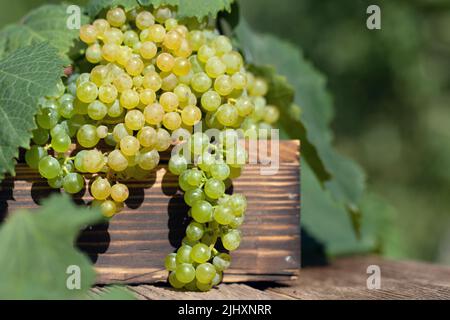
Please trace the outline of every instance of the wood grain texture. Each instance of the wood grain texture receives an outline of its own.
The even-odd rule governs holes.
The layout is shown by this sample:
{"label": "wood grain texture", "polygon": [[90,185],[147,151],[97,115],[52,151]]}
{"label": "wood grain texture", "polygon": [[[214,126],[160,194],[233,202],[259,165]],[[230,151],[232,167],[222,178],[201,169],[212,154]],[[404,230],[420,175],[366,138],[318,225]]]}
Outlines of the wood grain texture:
{"label": "wood grain texture", "polygon": [[[159,168],[147,181],[134,181],[128,184],[130,189],[130,196],[126,203],[126,208],[106,225],[90,227],[83,231],[78,241],[78,246],[92,258],[99,273],[98,283],[152,283],[167,278],[167,273],[163,267],[165,256],[179,246],[189,220],[186,214],[188,209],[183,200],[183,196],[177,186],[177,177],[168,172],[163,160]],[[245,193],[249,204],[245,222],[242,228],[244,236],[241,247],[232,254],[233,262],[224,279],[224,282],[264,280],[281,280],[297,276],[300,264],[300,202],[299,141],[281,141],[280,146],[280,163],[277,175],[261,176],[259,164],[247,165],[241,177],[235,180],[231,188],[235,192]],[[10,212],[20,208],[34,208],[52,192],[45,181],[39,178],[38,173],[24,165],[19,164],[16,169],[16,177],[7,179],[1,184],[0,201],[0,222]],[[88,203],[91,199],[87,191],[81,195],[75,196],[74,200],[79,203]]]}
{"label": "wood grain texture", "polygon": [[[395,300],[416,299],[420,300],[435,299],[450,299],[450,267],[410,261],[395,261],[383,259],[375,256],[357,257],[341,258],[334,261],[329,266],[303,268],[297,280],[277,282],[226,284],[222,284],[208,292],[189,292],[177,291],[165,285],[147,285],[127,286],[140,299],[174,299],[178,300],[191,299],[214,300],[242,300],[263,299],[276,300],[280,299],[297,300]],[[368,290],[366,284],[368,275],[366,271],[369,265],[378,265],[381,270],[381,288]],[[108,290],[105,288],[95,288],[99,290]]]}

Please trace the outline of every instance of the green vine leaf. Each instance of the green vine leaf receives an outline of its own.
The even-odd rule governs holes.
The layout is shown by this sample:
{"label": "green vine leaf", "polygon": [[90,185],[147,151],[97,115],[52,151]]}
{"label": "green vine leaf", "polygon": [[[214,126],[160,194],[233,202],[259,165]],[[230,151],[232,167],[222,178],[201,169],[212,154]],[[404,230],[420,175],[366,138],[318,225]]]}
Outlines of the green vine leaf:
{"label": "green vine leaf", "polygon": [[[89,298],[90,294],[89,290],[94,283],[96,275],[91,262],[87,256],[74,247],[74,242],[81,229],[89,225],[102,221],[102,216],[99,210],[80,206],[75,206],[68,196],[58,196],[46,200],[38,211],[33,213],[24,210],[13,213],[7,221],[0,228],[0,288],[0,298],[5,299],[84,299]],[[129,299],[133,296],[129,292],[117,287],[113,287],[101,295],[95,295],[95,299]],[[66,284],[76,284],[69,276],[80,274],[80,287],[74,288]]]}
{"label": "green vine leaf", "polygon": [[[0,33],[0,57],[12,52],[21,47],[42,42],[47,42],[56,48],[67,66],[71,61],[68,56],[71,50],[74,46],[79,34],[79,30],[71,30],[67,28],[67,20],[69,16],[66,11],[68,5],[44,5],[32,11],[27,15],[18,23],[6,26]],[[81,24],[85,24],[88,19],[86,15],[81,15]]]}
{"label": "green vine leaf", "polygon": [[231,5],[235,0],[112,0],[114,1],[106,0],[91,0],[87,6],[87,12],[92,17],[96,16],[104,9],[116,6],[121,6],[127,10],[133,9],[139,5],[144,6],[151,6],[158,7],[162,5],[176,6],[179,9],[177,13],[179,17],[184,18],[194,17],[200,20],[209,16],[216,17],[220,11],[224,11],[231,12]]}
{"label": "green vine leaf", "polygon": [[34,117],[38,109],[37,104],[39,98],[49,93],[54,87],[62,75],[63,71],[63,62],[55,48],[46,43],[40,43],[19,49],[4,58],[0,62],[0,121],[2,124],[0,127],[0,181],[6,172],[14,174],[15,159],[18,155],[18,151],[19,147],[29,148],[31,132],[35,127]]}
{"label": "green vine leaf", "polygon": [[[303,150],[306,159],[316,174],[329,190],[337,201],[345,205],[350,212],[356,215],[358,211],[358,205],[365,187],[365,177],[363,171],[355,162],[340,155],[332,146],[333,136],[329,126],[333,116],[333,108],[331,98],[327,91],[324,77],[307,62],[297,48],[285,41],[269,35],[263,35],[253,32],[242,18],[236,32],[247,60],[254,64],[274,67],[279,74],[286,77],[287,81],[284,87],[289,83],[295,91],[294,103],[300,107],[293,106],[289,99],[280,99],[273,95],[278,95],[283,85],[278,85],[278,89],[273,89],[269,95],[283,108],[282,112],[290,116],[282,116],[290,123],[284,123],[283,128],[290,138],[300,138],[310,146],[312,154]],[[280,78],[271,81],[280,84]],[[265,72],[269,75],[268,70],[266,66]]]}

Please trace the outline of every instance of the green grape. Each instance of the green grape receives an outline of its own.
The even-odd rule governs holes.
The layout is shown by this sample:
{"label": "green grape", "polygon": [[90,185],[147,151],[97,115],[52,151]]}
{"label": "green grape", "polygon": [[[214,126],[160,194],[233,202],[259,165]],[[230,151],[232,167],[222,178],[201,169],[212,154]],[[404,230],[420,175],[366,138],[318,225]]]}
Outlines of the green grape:
{"label": "green grape", "polygon": [[215,163],[217,164],[212,164],[210,167],[210,172],[212,177],[214,178],[222,181],[228,178],[230,174],[230,167],[225,163]]}
{"label": "green grape", "polygon": [[218,109],[221,104],[222,100],[221,96],[215,91],[211,90],[204,93],[201,98],[201,104],[203,108],[207,111],[214,111]]}
{"label": "green grape", "polygon": [[117,8],[111,9],[107,12],[107,20],[110,24],[112,26],[117,27],[121,27],[126,21],[126,16],[125,12],[122,8],[118,7]]}
{"label": "green grape", "polygon": [[80,174],[76,173],[68,173],[64,178],[63,183],[63,187],[66,192],[71,194],[75,194],[79,192],[83,189],[85,183],[83,178]]}
{"label": "green grape", "polygon": [[216,52],[214,48],[208,45],[204,44],[198,50],[198,55],[197,53],[198,58],[201,62],[205,63],[211,58],[215,56]]}
{"label": "green grape", "polygon": [[172,253],[168,255],[167,255],[165,259],[165,266],[166,270],[171,271],[175,271],[177,266],[176,253]]}
{"label": "green grape", "polygon": [[152,125],[157,125],[161,123],[163,119],[164,115],[164,111],[163,107],[159,104],[155,103],[145,107],[144,111],[144,115],[146,122]]}
{"label": "green grape", "polygon": [[188,183],[192,186],[196,187],[200,185],[202,181],[203,177],[201,171],[197,170],[199,169],[194,168],[194,169],[189,170],[186,178]]}
{"label": "green grape", "polygon": [[198,265],[196,269],[196,278],[198,282],[205,284],[210,284],[216,274],[216,270],[212,264],[210,263],[203,263],[199,265]]}
{"label": "green grape", "polygon": [[125,125],[128,129],[133,130],[139,130],[144,127],[145,123],[145,120],[144,115],[141,111],[137,110],[130,110],[132,111],[128,111],[125,117]]}
{"label": "green grape", "polygon": [[209,58],[205,66],[205,70],[208,76],[212,78],[216,78],[222,75],[226,72],[226,66],[221,60],[219,57],[214,56],[210,58]]}
{"label": "green grape", "polygon": [[195,280],[191,281],[191,282],[184,285],[184,289],[186,289],[188,291],[193,292],[198,291],[197,284],[196,286],[197,281]]}
{"label": "green grape", "polygon": [[169,273],[169,282],[173,288],[178,289],[183,288],[183,287],[185,284],[177,279],[176,272],[174,271]]}
{"label": "green grape", "polygon": [[52,148],[57,152],[59,152],[63,153],[69,150],[71,144],[71,140],[69,136],[68,135],[64,133],[65,134],[60,134],[58,135],[53,137],[51,141]]}
{"label": "green grape", "polygon": [[118,123],[114,128],[112,133],[115,141],[118,142],[119,142],[124,138],[133,134],[132,130],[128,129],[123,123]]}
{"label": "green grape", "polygon": [[231,94],[234,88],[233,85],[232,81],[230,76],[226,75],[219,75],[221,76],[217,77],[214,83],[214,90],[220,94],[222,96],[226,96]]}
{"label": "green grape", "polygon": [[212,289],[212,285],[208,283],[209,284],[198,282],[200,281],[196,281],[196,288],[201,291],[204,292],[206,292]]}
{"label": "green grape", "polygon": [[269,124],[272,124],[278,121],[279,117],[279,111],[277,107],[273,106],[266,106],[265,110],[264,121]]}
{"label": "green grape", "polygon": [[80,39],[84,42],[88,44],[94,43],[96,40],[97,36],[97,32],[95,28],[91,25],[82,25],[80,29]]}
{"label": "green grape", "polygon": [[202,114],[200,109],[194,105],[188,105],[182,110],[181,117],[183,124],[187,125],[188,126],[193,126],[199,122],[201,120]]}
{"label": "green grape", "polygon": [[74,164],[75,168],[80,172],[86,172],[86,171],[83,164],[83,159],[85,155],[86,155],[88,151],[86,150],[82,150],[76,154]]}
{"label": "green grape", "polygon": [[63,117],[67,119],[68,119],[72,118],[75,113],[74,104],[73,99],[71,100],[65,100],[60,103],[59,114]]}
{"label": "green grape", "polygon": [[250,98],[239,98],[236,102],[236,106],[239,116],[244,117],[245,117],[252,113],[255,107]]}
{"label": "green grape", "polygon": [[69,129],[67,124],[68,123],[64,121],[54,126],[50,131],[50,135],[52,138],[56,137],[60,135],[68,135],[69,133]]}
{"label": "green grape", "polygon": [[123,184],[119,183],[117,183],[111,187],[111,197],[114,201],[119,202],[123,202],[127,200],[129,196],[129,190],[127,186]]}
{"label": "green grape", "polygon": [[47,151],[43,148],[35,145],[30,148],[30,149],[26,151],[25,156],[25,160],[29,167],[33,169],[38,169],[39,163],[42,158],[47,155]]}
{"label": "green grape", "polygon": [[146,148],[142,149],[139,155],[138,162],[139,167],[145,170],[151,170],[155,168],[159,163],[160,157],[158,151],[149,148]]}
{"label": "green grape", "polygon": [[163,151],[167,150],[170,146],[172,141],[170,133],[166,130],[160,128],[160,129],[157,130],[157,141],[155,145],[155,149],[158,151]]}
{"label": "green grape", "polygon": [[145,126],[138,132],[137,137],[141,146],[146,147],[151,147],[155,145],[157,141],[157,136],[156,131],[153,127]]}
{"label": "green grape", "polygon": [[191,80],[191,85],[193,89],[197,92],[202,93],[207,91],[207,90],[211,88],[212,82],[211,78],[205,73],[204,72],[195,73]]}
{"label": "green grape", "polygon": [[206,245],[202,243],[199,243],[192,247],[191,254],[190,254],[193,261],[199,263],[203,263],[209,260],[211,256],[211,249]]}
{"label": "green grape", "polygon": [[61,170],[61,167],[59,162],[54,157],[47,155],[40,159],[38,166],[39,172],[44,178],[48,179],[52,179],[56,177],[60,174]]}
{"label": "green grape", "polygon": [[227,269],[231,264],[231,257],[229,254],[225,253],[220,253],[213,258],[213,264],[217,271],[223,271]]}
{"label": "green grape", "polygon": [[110,218],[116,214],[117,212],[117,206],[115,202],[110,200],[106,200],[102,202],[100,206],[101,211],[104,216]]}
{"label": "green grape", "polygon": [[222,54],[232,51],[232,47],[231,42],[228,37],[221,35],[217,37],[216,37],[213,42],[213,46],[216,51],[219,55]]}
{"label": "green grape", "polygon": [[234,217],[232,209],[228,206],[221,205],[217,207],[216,207],[214,211],[214,220],[223,225],[227,225],[231,223]]}
{"label": "green grape", "polygon": [[37,123],[41,128],[46,129],[50,129],[52,128],[58,123],[59,117],[58,111],[54,109],[50,108],[46,108],[41,110],[41,112],[37,114],[36,119]]}
{"label": "green grape", "polygon": [[182,245],[186,245],[187,246],[192,247],[198,243],[200,242],[198,241],[194,241],[185,236],[182,240]]}
{"label": "green grape", "polygon": [[120,149],[122,153],[126,156],[133,156],[137,154],[139,150],[140,146],[139,142],[137,138],[133,136],[126,136],[120,140]]}
{"label": "green grape", "polygon": [[244,214],[246,210],[247,206],[247,201],[244,195],[242,194],[233,194],[228,201],[228,203],[232,209],[235,216],[240,216]]}
{"label": "green grape", "polygon": [[235,216],[229,224],[230,227],[236,229],[234,228],[238,228],[243,224],[244,220],[244,216]]}
{"label": "green grape", "polygon": [[77,96],[79,100],[85,103],[90,103],[94,101],[97,98],[98,94],[98,89],[94,82],[87,81],[79,85],[77,89]]}
{"label": "green grape", "polygon": [[196,201],[203,200],[205,199],[205,195],[202,189],[200,188],[196,188],[194,189],[190,189],[185,192],[184,197],[185,202],[190,206],[192,206]]}
{"label": "green grape", "polygon": [[92,183],[90,191],[92,196],[97,200],[104,200],[108,198],[110,196],[111,192],[111,186],[108,180],[103,178],[98,178]]}
{"label": "green grape", "polygon": [[176,175],[180,175],[181,173],[187,169],[187,161],[185,157],[178,155],[173,155],[170,159],[168,165],[169,171],[174,174]]}
{"label": "green grape", "polygon": [[193,259],[192,261],[191,255],[192,247],[187,245],[182,245],[177,251],[176,256],[176,260],[177,264],[186,263],[192,263]]}
{"label": "green grape", "polygon": [[48,130],[46,130],[42,128],[38,128],[34,130],[33,129],[32,135],[33,135],[32,139],[34,143],[38,145],[42,145],[46,144],[49,138]]}
{"label": "green grape", "polygon": [[191,185],[187,182],[188,171],[186,170],[181,173],[179,177],[179,184],[180,188],[184,191],[187,191],[191,189],[194,189],[195,187]]}
{"label": "green grape", "polygon": [[250,89],[250,95],[253,96],[264,96],[266,95],[268,90],[268,86],[265,80],[264,80],[260,78],[256,78],[251,88]]}
{"label": "green grape", "polygon": [[120,172],[125,170],[128,166],[128,161],[126,157],[118,150],[114,150],[109,153],[108,158],[108,166],[113,170],[117,172]]}
{"label": "green grape", "polygon": [[234,51],[228,53],[226,53],[221,57],[221,61],[225,64],[226,68],[226,72],[229,74],[234,74],[238,72],[241,68],[243,65],[243,61],[242,57],[238,52]]}
{"label": "green grape", "polygon": [[246,88],[247,86],[247,77],[242,73],[238,72],[234,74],[233,74],[231,78],[233,85],[234,89],[238,90],[242,90]]}
{"label": "green grape", "polygon": [[163,124],[168,130],[173,131],[177,129],[181,126],[182,122],[182,120],[178,112],[169,112],[165,114],[163,118]]}
{"label": "green grape", "polygon": [[126,109],[132,109],[138,106],[140,101],[140,97],[138,93],[135,90],[131,89],[127,89],[122,92],[122,93],[119,100],[121,105]]}
{"label": "green grape", "polygon": [[221,197],[225,192],[225,184],[220,180],[213,178],[207,181],[204,188],[205,195],[212,199],[217,199]]}
{"label": "green grape", "polygon": [[222,281],[223,275],[222,277],[222,272],[218,271],[220,272],[216,272],[216,274],[212,280],[211,281],[211,286],[216,286]]}
{"label": "green grape", "polygon": [[86,60],[93,64],[98,63],[102,60],[102,53],[100,44],[94,43],[87,48],[85,54]]}
{"label": "green grape", "polygon": [[103,119],[106,115],[108,111],[107,106],[98,100],[95,100],[88,105],[87,113],[90,118],[94,120],[99,120]]}
{"label": "green grape", "polygon": [[208,222],[212,220],[213,213],[213,209],[211,204],[209,202],[202,200],[195,202],[192,207],[192,216],[196,221],[200,223],[204,223]]}
{"label": "green grape", "polygon": [[221,106],[220,106],[216,114],[217,119],[222,125],[227,126],[233,126],[237,123],[239,115],[236,107],[230,104],[225,104]]}
{"label": "green grape", "polygon": [[101,139],[103,139],[107,137],[108,133],[108,127],[103,125],[99,125],[101,126],[98,126],[96,130],[97,134],[97,136]]}
{"label": "green grape", "polygon": [[195,241],[200,240],[204,234],[205,229],[203,225],[199,223],[192,221],[188,226],[186,230],[186,235],[190,240]]}
{"label": "green grape", "polygon": [[81,126],[77,133],[77,140],[80,145],[86,148],[90,148],[94,147],[98,143],[100,139],[97,135],[96,127],[92,125],[88,124],[84,124],[86,125]]}
{"label": "green grape", "polygon": [[239,246],[240,244],[241,238],[240,234],[238,230],[232,230],[221,236],[222,243],[224,248],[230,251],[236,250]]}
{"label": "green grape", "polygon": [[58,175],[58,176],[52,179],[48,179],[47,182],[50,187],[54,189],[60,189],[63,185],[63,177],[62,175]]}
{"label": "green grape", "polygon": [[195,279],[195,268],[190,264],[186,263],[182,263],[177,266],[175,273],[175,274],[179,282],[188,283]]}
{"label": "green grape", "polygon": [[96,173],[102,170],[105,164],[105,158],[101,152],[97,150],[90,150],[83,155],[83,168],[84,168],[86,172],[92,173]]}
{"label": "green grape", "polygon": [[136,16],[135,23],[136,21],[136,26],[141,30],[142,30],[146,29],[155,24],[155,19],[154,17],[150,12],[146,11],[142,11]]}

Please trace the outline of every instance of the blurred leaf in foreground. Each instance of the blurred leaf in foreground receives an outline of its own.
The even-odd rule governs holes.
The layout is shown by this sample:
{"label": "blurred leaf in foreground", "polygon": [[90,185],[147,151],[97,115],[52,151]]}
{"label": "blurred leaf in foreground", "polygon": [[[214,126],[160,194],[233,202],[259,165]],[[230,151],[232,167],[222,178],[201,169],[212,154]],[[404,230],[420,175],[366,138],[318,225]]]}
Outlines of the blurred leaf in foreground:
{"label": "blurred leaf in foreground", "polygon": [[[76,207],[67,196],[55,196],[45,201],[43,206],[36,212],[30,212],[23,210],[13,213],[0,228],[0,271],[0,298],[5,299],[82,299],[88,297],[88,293],[95,280],[95,272],[89,259],[74,246],[75,239],[82,228],[101,221],[103,217],[98,210],[84,207]],[[75,274],[71,268],[79,270],[80,277],[79,288],[70,289],[71,275]],[[104,298],[129,298],[129,294],[114,289],[112,293],[107,294]],[[101,295],[95,298],[102,298]]]}

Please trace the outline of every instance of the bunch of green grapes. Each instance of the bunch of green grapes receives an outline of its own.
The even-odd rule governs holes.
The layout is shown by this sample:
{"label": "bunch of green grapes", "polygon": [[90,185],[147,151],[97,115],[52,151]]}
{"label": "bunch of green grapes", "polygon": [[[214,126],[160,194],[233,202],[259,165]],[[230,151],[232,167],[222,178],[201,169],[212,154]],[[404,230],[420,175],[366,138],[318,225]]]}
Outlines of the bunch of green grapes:
{"label": "bunch of green grapes", "polygon": [[[239,176],[246,160],[246,152],[236,135],[236,130],[242,128],[247,130],[270,129],[279,117],[278,109],[266,103],[267,82],[246,70],[243,56],[234,49],[229,38],[222,35],[208,23],[178,20],[176,11],[168,7],[134,9],[128,12],[117,6],[107,11],[106,16],[80,28],[80,40],[86,44],[85,59],[89,64],[88,70],[83,69],[83,64],[74,65],[76,72],[59,84],[54,94],[43,99],[36,120],[38,127],[33,133],[34,144],[26,155],[27,163],[49,181],[50,186],[63,189],[69,193],[78,193],[85,187],[85,178],[90,179],[90,193],[105,216],[111,217],[122,209],[130,193],[125,183],[127,179],[144,179],[159,165],[160,153],[180,143],[179,137],[183,137],[183,152],[173,153],[169,163],[169,170],[179,176],[179,187],[185,192],[184,199],[191,208],[189,214],[192,218],[181,247],[166,258],[166,267],[170,271],[169,281],[174,287],[195,290],[207,290],[221,281],[223,271],[229,266],[231,259],[227,251],[235,250],[241,242],[239,227],[243,223],[247,203],[244,194],[225,194],[231,179]],[[215,128],[221,132],[220,136],[212,139],[204,131]],[[193,130],[201,125],[202,130]]]}

